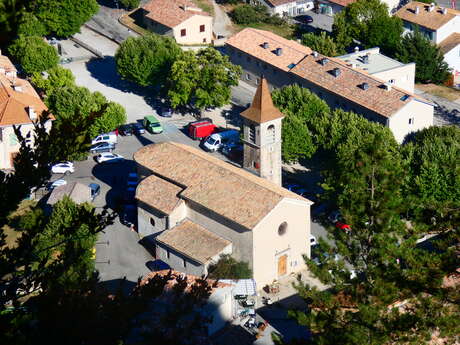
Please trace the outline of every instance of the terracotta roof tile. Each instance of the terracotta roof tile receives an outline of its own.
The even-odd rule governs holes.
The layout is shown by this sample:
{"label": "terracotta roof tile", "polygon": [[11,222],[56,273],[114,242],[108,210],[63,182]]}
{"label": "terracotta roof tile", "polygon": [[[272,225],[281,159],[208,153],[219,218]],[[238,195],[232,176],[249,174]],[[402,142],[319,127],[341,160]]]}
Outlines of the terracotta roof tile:
{"label": "terracotta roof tile", "polygon": [[170,28],[174,28],[181,23],[195,15],[210,16],[210,14],[199,9],[194,3],[189,0],[152,0],[142,7],[143,9],[148,12],[145,16],[157,22]]}
{"label": "terracotta roof tile", "polygon": [[[304,56],[311,53],[311,49],[296,42],[291,40],[288,40],[270,32],[251,28],[246,28],[228,39],[226,44],[230,46],[238,49],[263,61],[269,62],[271,65],[275,66],[284,71],[288,71],[296,64],[304,58]],[[280,56],[276,55],[276,48],[282,48],[282,53]],[[268,49],[263,48],[263,43],[268,43]]]}
{"label": "terracotta roof tile", "polygon": [[267,80],[264,78],[262,78],[255,95],[252,103],[250,107],[241,113],[241,116],[259,124],[279,118],[283,118],[284,116],[274,105],[272,99],[268,86]]}
{"label": "terracotta roof tile", "polygon": [[445,54],[447,53],[459,45],[460,45],[460,33],[454,33],[450,35],[440,43],[439,42],[439,46],[443,53]]}
{"label": "terracotta roof tile", "polygon": [[8,72],[9,71],[17,72],[17,70],[14,65],[8,57],[3,55],[0,55],[0,68],[1,68]]}
{"label": "terracotta roof tile", "polygon": [[187,219],[178,225],[169,230],[164,231],[163,233],[156,237],[156,241],[157,241],[167,246],[200,263],[205,264],[213,257],[220,254],[231,242],[221,237],[199,225]]}
{"label": "terracotta roof tile", "polygon": [[180,194],[181,198],[188,199],[249,229],[253,229],[283,198],[288,198],[300,200],[310,203],[308,200],[273,183],[223,161],[197,149],[174,142],[165,142],[146,146],[137,151],[134,155],[134,160],[142,166],[178,184],[187,187]]}
{"label": "terracotta roof tile", "polygon": [[[427,28],[435,31],[451,20],[456,16],[460,15],[460,11],[454,10],[455,9],[446,8],[447,12],[446,14],[442,14],[442,8],[436,5],[433,11],[428,11],[430,5],[422,2],[412,1],[407,4],[403,7],[397,11],[395,15],[404,20],[408,22],[414,23]],[[415,14],[417,6],[419,9],[419,13]]]}
{"label": "terracotta roof tile", "polygon": [[170,214],[174,210],[181,200],[177,195],[184,189],[152,174],[151,175],[140,182],[140,183],[136,191],[136,198],[141,201],[153,207],[166,214]]}

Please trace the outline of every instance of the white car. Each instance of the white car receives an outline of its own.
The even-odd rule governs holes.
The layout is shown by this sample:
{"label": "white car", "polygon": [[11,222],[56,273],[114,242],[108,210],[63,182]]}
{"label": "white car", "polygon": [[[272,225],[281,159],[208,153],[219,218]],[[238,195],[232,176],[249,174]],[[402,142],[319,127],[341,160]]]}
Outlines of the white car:
{"label": "white car", "polygon": [[310,235],[310,246],[312,247],[317,245],[318,243],[315,236],[314,235]]}
{"label": "white car", "polygon": [[61,163],[54,164],[51,168],[52,173],[57,174],[65,174],[72,173],[75,171],[74,166],[72,162],[59,162]]}
{"label": "white car", "polygon": [[96,156],[96,161],[99,163],[115,163],[124,160],[124,157],[118,154],[111,153],[107,152],[103,153],[102,153]]}
{"label": "white car", "polygon": [[63,186],[67,184],[67,181],[62,179],[59,179],[55,181],[49,186],[49,190],[52,190],[57,187]]}

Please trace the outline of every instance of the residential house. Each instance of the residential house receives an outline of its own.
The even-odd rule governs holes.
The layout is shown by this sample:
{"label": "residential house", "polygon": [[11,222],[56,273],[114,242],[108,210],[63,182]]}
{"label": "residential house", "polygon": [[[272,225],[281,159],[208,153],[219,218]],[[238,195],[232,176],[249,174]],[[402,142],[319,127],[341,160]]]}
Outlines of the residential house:
{"label": "residential house", "polygon": [[150,30],[158,34],[169,36],[174,38],[178,44],[188,45],[201,44],[207,44],[212,43],[213,35],[213,19],[210,14],[202,10],[189,0],[151,0],[142,7],[145,26]]}
{"label": "residential house", "polygon": [[[317,5],[316,4],[318,13],[333,16],[343,10],[347,6],[357,1],[358,0],[318,0]],[[390,13],[394,12],[398,6],[401,0],[382,0],[388,7]]]}
{"label": "residential house", "polygon": [[377,77],[357,68],[339,58],[332,58],[324,56],[294,41],[285,39],[267,31],[248,28],[227,39],[226,50],[232,62],[243,67],[242,80],[255,86],[259,84],[261,74],[265,77],[273,89],[292,84],[298,84],[303,87],[307,88],[329,104],[333,108],[340,108],[360,114],[368,119],[379,123],[390,128],[398,142],[402,142],[407,134],[433,125],[433,105],[422,98],[390,83],[384,73],[385,68],[374,70],[380,72],[383,79]]}
{"label": "residential house", "polygon": [[434,43],[440,46],[445,55],[445,60],[451,68],[455,79],[460,83],[460,11],[449,8],[442,7],[415,1],[411,1],[394,14],[403,20],[404,28],[404,33],[412,32],[416,27]]}
{"label": "residential house", "polygon": [[355,52],[348,54],[336,57],[346,63],[350,67],[361,70],[392,85],[397,87],[410,93],[414,93],[415,67],[415,63],[411,63],[405,64],[391,58],[380,53],[380,49],[378,47],[360,51],[357,47]]}
{"label": "residential house", "polygon": [[[27,140],[30,145],[34,145],[34,127],[33,123],[37,121],[41,115],[47,108],[38,95],[30,83],[26,80],[17,77],[17,70],[11,62],[6,56],[2,56],[0,51],[0,169],[13,169],[13,159],[19,151],[20,145],[17,137],[12,126],[20,126],[20,130],[22,134]],[[51,129],[51,119],[45,125],[47,129]]]}
{"label": "residential house", "polygon": [[[277,279],[306,268],[302,255],[310,256],[309,238],[310,232],[310,201],[281,187],[277,184],[260,177],[258,170],[247,171],[216,158],[198,149],[172,142],[164,142],[143,147],[134,154],[141,180],[135,193],[138,204],[138,233],[154,245],[157,259],[164,261],[173,269],[198,276],[206,275],[208,266],[217,262],[221,254],[229,254],[237,260],[248,262],[258,289]],[[266,131],[264,122],[250,127],[245,132],[256,138],[246,140],[251,143],[251,150],[245,149],[245,154],[259,154],[267,149],[266,142],[270,140],[258,136],[277,135],[272,129]],[[265,163],[253,155],[254,167]],[[271,162],[269,157],[262,160],[276,165],[277,154]],[[281,118],[277,117],[272,121],[277,122]],[[272,168],[281,169],[281,165]]]}
{"label": "residential house", "polygon": [[261,4],[266,7],[271,15],[288,16],[292,17],[304,14],[313,8],[314,4],[313,0],[258,0],[254,2]]}

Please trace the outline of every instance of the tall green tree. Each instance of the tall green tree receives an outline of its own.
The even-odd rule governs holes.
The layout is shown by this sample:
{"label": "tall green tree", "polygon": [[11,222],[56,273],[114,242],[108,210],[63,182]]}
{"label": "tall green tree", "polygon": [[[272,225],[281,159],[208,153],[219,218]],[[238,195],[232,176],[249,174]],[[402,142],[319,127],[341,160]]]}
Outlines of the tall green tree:
{"label": "tall green tree", "polygon": [[432,43],[431,43],[429,39],[417,29],[403,37],[401,43],[397,49],[396,58],[402,62],[407,63],[412,62],[416,62],[416,72],[415,77],[417,81],[424,83],[442,83],[448,79],[450,73],[448,64],[444,60],[444,56],[439,47]]}
{"label": "tall green tree", "polygon": [[9,52],[15,60],[19,62],[26,73],[30,74],[34,72],[42,72],[58,65],[59,57],[56,49],[44,41],[41,37],[35,36],[22,36],[15,40],[9,48]]}
{"label": "tall green tree", "polygon": [[330,110],[327,104],[307,89],[296,85],[291,85],[275,90],[272,94],[273,103],[287,116],[283,119],[282,128],[282,156],[284,161],[288,162],[292,162],[311,157],[316,152],[318,140],[321,139],[316,135],[322,135],[320,129],[325,117],[329,114]]}
{"label": "tall green tree", "polygon": [[28,2],[28,0],[0,0],[0,45],[5,45],[9,43],[16,38],[19,26],[22,21],[23,15],[25,11],[25,6]]}
{"label": "tall green tree", "polygon": [[402,31],[403,33],[402,21],[397,17],[390,16],[387,5],[379,0],[358,0],[348,6],[334,17],[333,36],[340,50],[348,47],[353,43],[353,39],[360,41],[366,48],[371,48],[376,46],[380,47],[382,51],[389,55],[393,56],[400,42]]}
{"label": "tall green tree", "polygon": [[214,264],[209,267],[209,278],[214,279],[247,279],[252,278],[252,271],[249,267],[249,264],[246,262],[240,262],[236,260],[229,255],[221,255],[217,263]]}
{"label": "tall green tree", "polygon": [[67,37],[79,32],[81,26],[93,16],[98,10],[98,5],[96,0],[82,0],[78,1],[68,0],[33,0],[28,6],[28,10],[31,12],[46,26],[48,33],[61,37]]}
{"label": "tall green tree", "polygon": [[46,25],[40,20],[31,12],[24,12],[20,23],[18,27],[18,35],[27,36],[37,36],[41,37],[47,35],[48,31]]}
{"label": "tall green tree", "polygon": [[338,50],[337,46],[332,38],[326,34],[323,30],[320,34],[308,33],[304,34],[301,39],[303,44],[309,47],[313,50],[321,54],[332,57],[338,55]]}
{"label": "tall green tree", "polygon": [[46,71],[46,76],[43,76],[42,73],[36,72],[32,73],[31,80],[32,84],[37,88],[42,90],[48,95],[52,94],[56,90],[60,88],[71,87],[75,85],[75,78],[71,71],[60,66],[56,66]]}
{"label": "tall green tree", "polygon": [[157,85],[162,86],[165,82],[172,65],[181,52],[180,48],[172,38],[152,34],[136,38],[130,37],[121,44],[116,53],[115,58],[117,67],[117,71],[123,79],[129,80],[142,86]]}
{"label": "tall green tree", "polygon": [[230,87],[238,85],[238,81],[241,74],[241,67],[233,65],[227,56],[223,56],[220,52],[212,48],[208,48],[197,51],[197,53],[190,51],[183,52],[177,59],[172,66],[170,74],[168,78],[168,93],[173,107],[182,106],[191,106],[201,109],[209,107],[218,107],[229,103],[231,95],[231,91]]}

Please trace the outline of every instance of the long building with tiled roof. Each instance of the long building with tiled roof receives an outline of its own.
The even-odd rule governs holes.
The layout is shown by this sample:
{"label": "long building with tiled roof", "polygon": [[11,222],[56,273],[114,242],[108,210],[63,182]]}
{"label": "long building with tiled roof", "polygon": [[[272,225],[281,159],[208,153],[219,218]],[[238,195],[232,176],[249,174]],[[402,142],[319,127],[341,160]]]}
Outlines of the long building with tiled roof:
{"label": "long building with tiled roof", "polygon": [[180,44],[200,44],[212,42],[213,28],[213,19],[210,14],[200,9],[191,0],[151,0],[142,7],[144,18],[144,23],[148,29],[156,33],[172,37]]}
{"label": "long building with tiled roof", "polygon": [[[17,77],[17,70],[8,58],[0,54],[0,169],[12,169],[14,157],[19,151],[19,143],[14,131],[13,126],[21,126],[21,132],[25,136],[34,129],[33,122],[37,121],[42,114],[47,108],[37,93],[28,81]],[[51,127],[51,120],[46,125]],[[31,145],[34,137],[30,136]]]}
{"label": "long building with tiled roof", "polygon": [[267,79],[271,86],[277,88],[296,83],[310,90],[324,100],[333,108],[340,108],[360,114],[371,120],[379,123],[390,128],[398,142],[402,142],[408,133],[433,125],[433,108],[432,104],[420,97],[397,87],[368,73],[362,69],[339,59],[326,57],[294,41],[288,40],[266,31],[248,28],[233,36],[227,41],[226,48],[232,62],[243,67],[242,80],[253,85],[257,85],[262,75]]}

